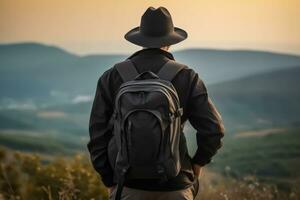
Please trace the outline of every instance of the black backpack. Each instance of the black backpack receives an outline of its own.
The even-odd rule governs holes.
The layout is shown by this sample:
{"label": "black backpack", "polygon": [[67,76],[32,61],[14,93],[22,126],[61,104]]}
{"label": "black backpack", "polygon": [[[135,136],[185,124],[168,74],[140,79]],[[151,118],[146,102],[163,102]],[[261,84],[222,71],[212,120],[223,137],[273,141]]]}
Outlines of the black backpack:
{"label": "black backpack", "polygon": [[114,66],[120,75],[123,81],[115,98],[114,112],[111,121],[113,124],[113,132],[118,150],[114,166],[114,178],[118,185],[116,195],[116,199],[120,199],[125,179],[157,179],[162,181],[166,181],[171,178],[177,176],[181,168],[179,146],[180,137],[182,132],[181,119],[183,111],[180,104],[177,92],[171,82],[178,72],[186,66],[172,60],[168,61],[161,69],[157,75],[150,71],[148,71],[138,74],[135,67],[129,59],[120,63]]}

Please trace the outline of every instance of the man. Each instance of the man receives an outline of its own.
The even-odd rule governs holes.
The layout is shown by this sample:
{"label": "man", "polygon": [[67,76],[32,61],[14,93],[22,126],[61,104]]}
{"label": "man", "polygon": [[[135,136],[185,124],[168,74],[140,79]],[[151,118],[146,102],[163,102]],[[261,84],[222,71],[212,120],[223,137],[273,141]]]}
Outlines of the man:
{"label": "man", "polygon": [[[178,94],[181,108],[183,108],[183,112],[181,118],[182,125],[188,120],[197,131],[197,143],[198,147],[195,155],[192,158],[188,153],[185,138],[183,134],[180,138],[180,156],[181,168],[179,174],[175,177],[165,181],[161,181],[142,179],[125,181],[121,199],[127,199],[131,200],[142,199],[156,199],[173,200],[194,199],[198,191],[199,187],[198,179],[201,173],[202,167],[210,162],[212,158],[221,146],[221,139],[224,134],[224,129],[221,117],[212,102],[208,96],[206,88],[203,82],[195,71],[185,66],[174,78],[172,82]],[[111,200],[116,196],[116,182],[114,179],[114,170],[112,166],[115,161],[111,157],[110,148],[114,149],[112,141],[113,136],[112,132],[112,128],[109,124],[114,111],[115,98],[120,86],[123,82],[122,78],[115,68],[109,68],[99,79],[95,96],[91,112],[89,129],[90,133],[90,141],[88,145],[93,165],[96,171],[101,175],[103,183],[108,189]],[[134,28],[125,35],[125,39],[135,44],[143,47],[143,49],[135,53],[128,58],[134,65],[136,69],[139,73],[150,71],[157,74],[164,64],[174,59],[173,55],[168,52],[169,46],[182,41],[187,38],[187,33],[183,30],[174,26],[170,14],[166,8],[160,7],[157,9],[149,7],[142,17],[140,27]]]}

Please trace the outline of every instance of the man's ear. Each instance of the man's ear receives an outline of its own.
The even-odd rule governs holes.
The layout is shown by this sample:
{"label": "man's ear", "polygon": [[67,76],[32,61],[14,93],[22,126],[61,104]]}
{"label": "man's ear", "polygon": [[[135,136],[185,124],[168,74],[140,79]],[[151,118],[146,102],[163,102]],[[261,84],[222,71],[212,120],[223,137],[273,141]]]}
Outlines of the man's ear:
{"label": "man's ear", "polygon": [[168,51],[170,47],[170,46],[165,46],[163,47],[159,48],[166,51]]}

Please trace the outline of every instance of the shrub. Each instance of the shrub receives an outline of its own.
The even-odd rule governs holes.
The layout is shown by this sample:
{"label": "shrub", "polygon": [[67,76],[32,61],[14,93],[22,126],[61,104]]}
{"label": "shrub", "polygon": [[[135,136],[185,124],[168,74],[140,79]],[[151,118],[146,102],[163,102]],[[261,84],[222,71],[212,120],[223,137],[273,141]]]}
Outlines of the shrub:
{"label": "shrub", "polygon": [[[92,167],[87,156],[80,154],[70,157],[43,157],[33,154],[17,152],[0,148],[0,200],[55,200],[103,200],[108,199],[107,191],[102,182],[99,176]],[[278,190],[275,185],[265,184],[260,183],[255,176],[248,176],[241,179],[225,177],[208,170],[205,170],[204,176],[200,180],[200,192],[197,198],[199,200],[274,200],[284,200],[289,199],[294,200],[298,200],[300,196],[300,181],[295,182],[289,193]]]}

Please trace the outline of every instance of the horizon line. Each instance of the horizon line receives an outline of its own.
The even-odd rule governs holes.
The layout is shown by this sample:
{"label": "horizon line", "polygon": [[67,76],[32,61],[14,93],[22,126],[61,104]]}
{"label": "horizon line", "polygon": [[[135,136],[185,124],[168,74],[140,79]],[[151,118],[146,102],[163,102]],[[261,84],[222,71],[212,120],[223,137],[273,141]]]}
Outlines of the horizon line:
{"label": "horizon line", "polygon": [[[90,56],[105,55],[109,56],[110,55],[115,55],[126,56],[132,54],[133,52],[124,53],[122,52],[109,52],[105,53],[105,52],[84,53],[78,53],[68,48],[65,48],[61,45],[50,43],[34,41],[17,41],[15,42],[0,42],[0,46],[8,45],[24,45],[28,44],[37,45],[56,48],[66,52],[70,54],[82,57]],[[189,47],[185,48],[181,48],[174,50],[170,50],[170,52],[174,52],[174,53],[183,51],[198,50],[217,51],[232,52],[236,51],[245,52],[257,52],[266,53],[279,54],[293,56],[300,56],[300,53],[281,51],[263,49],[245,48],[223,48],[203,47]]]}

